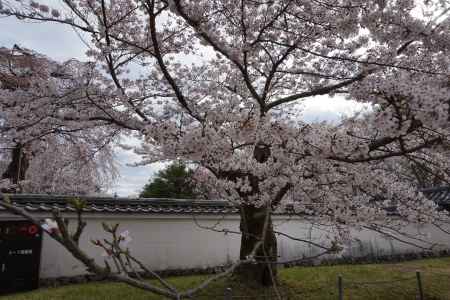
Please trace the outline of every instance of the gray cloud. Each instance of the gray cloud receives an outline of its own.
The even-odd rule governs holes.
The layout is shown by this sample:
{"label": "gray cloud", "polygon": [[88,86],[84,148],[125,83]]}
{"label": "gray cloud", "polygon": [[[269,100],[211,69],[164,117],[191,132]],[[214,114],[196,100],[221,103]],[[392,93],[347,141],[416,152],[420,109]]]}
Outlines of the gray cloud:
{"label": "gray cloud", "polygon": [[332,98],[324,96],[319,96],[317,97],[311,98],[304,101],[301,106],[301,117],[304,121],[309,123],[326,121],[327,122],[335,123],[344,118],[359,112],[365,112],[370,111],[370,106],[366,104],[362,104],[355,101],[349,101],[342,97],[336,96]]}
{"label": "gray cloud", "polygon": [[20,21],[13,17],[8,17],[0,19],[0,44],[6,47],[10,47],[16,44],[26,48],[32,49],[38,52],[46,55],[56,60],[61,61],[73,58],[82,59],[86,59],[85,52],[87,48],[72,28],[68,26],[56,26],[53,24],[37,22]]}

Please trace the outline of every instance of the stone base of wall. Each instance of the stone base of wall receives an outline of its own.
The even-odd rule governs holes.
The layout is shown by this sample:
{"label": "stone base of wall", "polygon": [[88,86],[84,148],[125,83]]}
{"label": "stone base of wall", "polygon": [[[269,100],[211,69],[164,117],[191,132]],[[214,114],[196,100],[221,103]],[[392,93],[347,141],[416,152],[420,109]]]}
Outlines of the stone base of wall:
{"label": "stone base of wall", "polygon": [[[110,279],[106,279],[101,276],[93,274],[88,274],[76,276],[66,277],[48,278],[40,279],[40,287],[55,287],[72,284],[78,284],[92,282],[111,281]],[[217,267],[200,268],[178,269],[169,269],[165,270],[155,271],[158,275],[165,278],[168,277],[181,276],[198,275],[202,275],[215,274],[220,273],[226,270],[228,266],[215,266]],[[147,274],[140,274],[140,277],[145,278],[149,278]]]}
{"label": "stone base of wall", "polygon": [[[287,268],[301,266],[338,265],[341,264],[363,264],[384,263],[388,262],[395,263],[420,259],[446,257],[450,257],[450,249],[433,252],[414,252],[379,256],[367,255],[369,256],[353,257],[326,258],[311,260],[306,259],[284,264],[281,266]],[[88,274],[77,276],[40,279],[40,287],[56,287],[71,284],[78,284],[92,282],[98,282],[105,281],[105,279],[97,275]],[[216,266],[218,267],[181,269],[175,269],[156,271],[160,276],[164,277],[217,274],[227,269],[228,266]]]}
{"label": "stone base of wall", "polygon": [[435,251],[411,252],[377,256],[375,255],[370,255],[355,257],[348,257],[344,256],[336,258],[321,258],[313,260],[308,260],[306,257],[305,260],[300,260],[295,262],[283,264],[286,268],[298,266],[309,266],[328,265],[355,264],[359,264],[390,263],[396,263],[404,261],[408,261],[422,259],[431,258],[450,257],[450,249],[443,249],[445,250]]}

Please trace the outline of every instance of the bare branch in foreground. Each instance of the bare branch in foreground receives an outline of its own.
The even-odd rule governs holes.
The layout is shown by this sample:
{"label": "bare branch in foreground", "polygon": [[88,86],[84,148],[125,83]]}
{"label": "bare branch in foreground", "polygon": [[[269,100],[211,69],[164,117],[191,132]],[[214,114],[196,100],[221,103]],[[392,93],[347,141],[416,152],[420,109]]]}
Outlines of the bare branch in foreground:
{"label": "bare branch in foreground", "polygon": [[[43,228],[44,232],[46,233],[72,254],[72,256],[85,265],[87,269],[87,271],[101,276],[106,279],[125,283],[134,287],[173,299],[189,298],[194,294],[210,285],[212,283],[233,273],[234,270],[243,263],[250,263],[254,261],[254,256],[256,252],[262,244],[261,241],[257,243],[249,256],[244,260],[238,260],[225,271],[209,278],[196,287],[183,292],[178,291],[177,289],[143,264],[120,245],[121,238],[118,234],[113,234],[113,241],[105,241],[101,243],[94,242],[95,244],[108,251],[112,250],[113,260],[115,262],[118,273],[112,272],[108,262],[105,259],[105,268],[98,265],[93,258],[89,257],[84,251],[80,249],[78,243],[69,232],[67,220],[63,218],[58,210],[54,210],[52,214],[58,226],[58,231],[53,231]],[[7,194],[0,194],[1,198],[0,205],[12,213],[20,216],[42,228],[42,222],[23,209],[12,204]],[[162,288],[141,280],[130,277],[130,274],[137,274],[136,270],[124,262],[121,256],[123,256],[127,261],[136,263],[141,269],[155,277],[164,286]],[[106,228],[108,232],[117,232],[118,225],[111,228]],[[80,237],[81,233],[78,229],[75,235]],[[267,229],[267,225],[263,228]]]}
{"label": "bare branch in foreground", "polygon": [[[90,257],[80,249],[78,245],[68,233],[66,224],[63,218],[59,214],[56,210],[53,215],[58,225],[60,233],[56,232],[51,232],[44,229],[45,232],[65,248],[78,260],[84,264],[89,272],[99,275],[105,278],[129,284],[129,285],[173,299],[177,299],[177,294],[169,290],[157,287],[147,282],[134,279],[125,274],[119,274],[112,272],[108,265],[106,267],[102,267],[96,263],[94,259]],[[0,205],[7,209],[7,210],[28,220],[34,224],[41,227],[41,222],[23,209],[20,208],[13,205],[7,195],[2,194],[2,200],[0,200]]]}

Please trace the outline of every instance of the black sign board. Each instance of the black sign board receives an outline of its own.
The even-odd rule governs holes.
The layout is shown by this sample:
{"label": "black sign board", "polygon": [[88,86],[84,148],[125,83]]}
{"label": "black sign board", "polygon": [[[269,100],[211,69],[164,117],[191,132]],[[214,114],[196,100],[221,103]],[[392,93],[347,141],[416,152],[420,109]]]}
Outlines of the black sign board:
{"label": "black sign board", "polygon": [[42,229],[28,221],[0,221],[0,294],[30,290],[38,288],[39,282],[39,273],[42,242]]}

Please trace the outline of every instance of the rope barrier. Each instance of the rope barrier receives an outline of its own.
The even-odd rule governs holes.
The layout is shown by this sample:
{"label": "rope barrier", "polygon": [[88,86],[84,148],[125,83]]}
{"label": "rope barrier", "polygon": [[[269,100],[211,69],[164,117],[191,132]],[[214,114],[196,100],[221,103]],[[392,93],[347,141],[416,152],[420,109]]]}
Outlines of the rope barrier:
{"label": "rope barrier", "polygon": [[394,280],[376,281],[346,281],[346,287],[351,286],[370,285],[383,285],[390,284],[412,280],[416,280],[416,279],[415,275],[414,277],[404,278]]}
{"label": "rope barrier", "polygon": [[442,276],[450,278],[450,274],[449,273],[445,273],[430,271],[426,271],[422,273],[426,275],[428,274],[432,274],[435,275]]}

